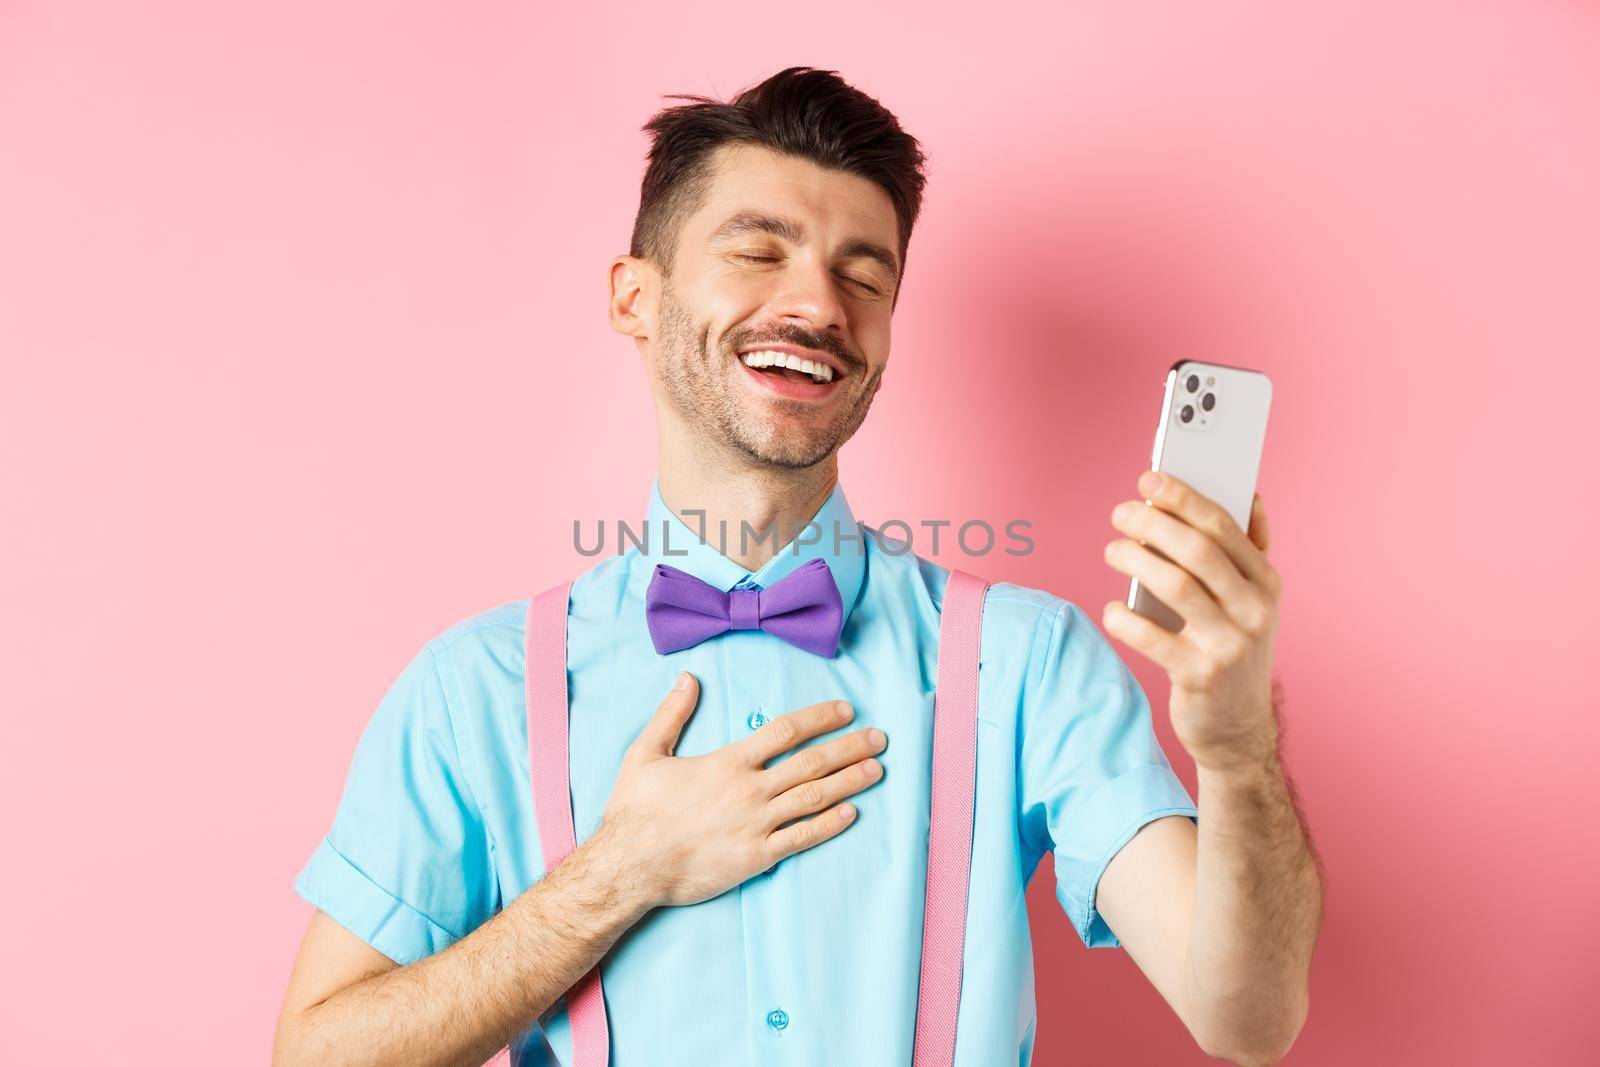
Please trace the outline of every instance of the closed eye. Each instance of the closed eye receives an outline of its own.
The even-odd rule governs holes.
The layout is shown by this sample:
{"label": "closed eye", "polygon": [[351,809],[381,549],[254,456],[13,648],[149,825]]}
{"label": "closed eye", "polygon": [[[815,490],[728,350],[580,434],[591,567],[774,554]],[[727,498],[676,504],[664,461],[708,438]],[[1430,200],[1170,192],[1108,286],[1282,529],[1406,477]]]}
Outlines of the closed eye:
{"label": "closed eye", "polygon": [[[780,257],[765,256],[736,252],[731,254],[733,258],[751,262],[777,262]],[[881,295],[880,290],[869,282],[854,277],[842,276],[846,280],[860,286],[873,296]]]}

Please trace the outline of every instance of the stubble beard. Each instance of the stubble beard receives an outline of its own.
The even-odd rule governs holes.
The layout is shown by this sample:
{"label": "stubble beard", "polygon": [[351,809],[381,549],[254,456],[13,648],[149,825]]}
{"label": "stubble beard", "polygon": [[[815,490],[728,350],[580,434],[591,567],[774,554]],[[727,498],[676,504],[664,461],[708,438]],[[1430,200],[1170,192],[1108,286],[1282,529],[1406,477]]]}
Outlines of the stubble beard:
{"label": "stubble beard", "polygon": [[731,346],[726,353],[710,344],[710,322],[696,321],[688,308],[675,299],[669,287],[664,287],[660,301],[659,344],[654,354],[660,380],[670,402],[687,422],[712,438],[712,443],[760,466],[788,469],[808,469],[837,452],[862,424],[881,381],[882,366],[863,381],[858,374],[847,375],[838,388],[852,390],[829,416],[805,415],[807,404],[782,398],[767,399],[759,406],[803,415],[801,419],[785,420],[783,430],[761,416],[757,403],[731,377],[728,366],[736,357]]}

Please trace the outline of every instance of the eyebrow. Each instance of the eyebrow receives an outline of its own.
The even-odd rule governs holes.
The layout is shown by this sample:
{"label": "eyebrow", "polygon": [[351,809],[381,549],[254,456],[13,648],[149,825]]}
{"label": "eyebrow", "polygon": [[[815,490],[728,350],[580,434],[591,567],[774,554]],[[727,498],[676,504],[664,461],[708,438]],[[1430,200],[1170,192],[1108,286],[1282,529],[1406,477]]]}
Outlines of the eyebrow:
{"label": "eyebrow", "polygon": [[[803,243],[805,228],[795,220],[754,211],[741,211],[731,216],[712,231],[708,238],[708,243],[715,243],[742,234],[756,232],[771,234],[794,244]],[[839,251],[844,257],[861,257],[873,260],[885,268],[897,282],[899,277],[898,260],[891,251],[872,241],[858,238],[848,241]]]}

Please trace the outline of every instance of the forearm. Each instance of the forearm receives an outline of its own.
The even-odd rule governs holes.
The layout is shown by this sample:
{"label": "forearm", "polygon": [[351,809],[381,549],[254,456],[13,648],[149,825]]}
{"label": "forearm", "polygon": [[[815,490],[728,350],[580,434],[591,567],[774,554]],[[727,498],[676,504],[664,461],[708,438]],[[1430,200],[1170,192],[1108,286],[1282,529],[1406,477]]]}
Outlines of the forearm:
{"label": "forearm", "polygon": [[302,1013],[278,1063],[374,1067],[391,1064],[477,1067],[526,1028],[593,967],[618,938],[649,911],[648,895],[619,875],[602,832],[597,832],[553,871],[467,937],[431,957],[351,985]]}
{"label": "forearm", "polygon": [[1199,1035],[1212,1035],[1213,1054],[1228,1055],[1241,1062],[1272,1062],[1285,1051],[1304,1021],[1308,1002],[1307,975],[1321,917],[1322,882],[1310,841],[1294,804],[1291,788],[1276,757],[1264,763],[1225,771],[1198,768],[1199,812],[1195,908],[1186,973],[1191,1028]]}

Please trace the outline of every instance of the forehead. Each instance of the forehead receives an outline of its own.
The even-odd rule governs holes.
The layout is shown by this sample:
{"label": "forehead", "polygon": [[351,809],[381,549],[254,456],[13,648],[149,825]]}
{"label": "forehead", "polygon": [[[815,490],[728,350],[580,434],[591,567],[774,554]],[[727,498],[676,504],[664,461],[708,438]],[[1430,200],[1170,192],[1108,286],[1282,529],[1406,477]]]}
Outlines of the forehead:
{"label": "forehead", "polygon": [[852,239],[867,239],[898,251],[898,221],[892,202],[883,187],[859,175],[823,167],[806,160],[777,153],[756,145],[723,145],[713,151],[712,181],[703,203],[685,224],[685,232],[701,241],[726,219],[741,211],[753,210],[792,218],[806,228],[808,239],[820,234],[831,243]]}

